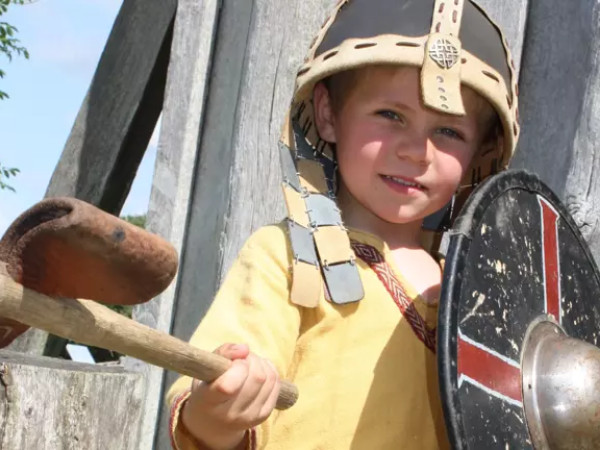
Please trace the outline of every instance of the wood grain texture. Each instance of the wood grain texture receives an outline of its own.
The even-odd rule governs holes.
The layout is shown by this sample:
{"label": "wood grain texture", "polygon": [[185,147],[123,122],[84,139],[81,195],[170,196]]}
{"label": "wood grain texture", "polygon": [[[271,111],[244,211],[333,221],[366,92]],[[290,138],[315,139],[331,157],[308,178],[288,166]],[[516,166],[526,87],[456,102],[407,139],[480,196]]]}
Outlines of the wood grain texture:
{"label": "wood grain texture", "polygon": [[536,173],[550,186],[566,205],[589,244],[596,260],[600,262],[600,184],[597,171],[600,167],[597,136],[600,131],[599,110],[600,93],[600,31],[598,27],[600,16],[600,7],[595,0],[584,0],[568,3],[557,0],[549,0],[542,2],[531,2],[520,86],[520,96],[522,123],[522,134],[518,152],[513,166],[527,169]]}
{"label": "wood grain texture", "polygon": [[127,195],[140,161],[146,149],[162,107],[165,79],[169,54],[172,24],[177,2],[173,0],[125,0],[118,14],[88,91],[77,117],[47,191],[47,196],[66,195],[83,199],[112,213],[118,213]]}
{"label": "wood grain texture", "polygon": [[559,0],[549,0],[542,2],[531,1],[527,26],[527,34],[522,62],[522,73],[520,81],[520,108],[522,120],[522,130],[519,147],[513,166],[525,168],[537,173],[563,200],[567,183],[567,173],[573,162],[574,143],[580,129],[586,97],[593,81],[592,60],[597,39],[597,2],[590,0],[566,3]]}
{"label": "wood grain texture", "polygon": [[112,449],[139,450],[136,430],[140,419],[143,394],[142,385],[139,374],[126,372],[121,369],[68,362],[57,363],[52,358],[32,357],[25,358],[21,355],[3,350],[0,354],[0,449],[70,450],[97,450]]}
{"label": "wood grain texture", "polygon": [[592,31],[590,52],[588,56],[589,60],[588,73],[585,89],[585,95],[581,102],[577,131],[574,138],[572,147],[573,151],[572,162],[568,170],[564,196],[564,202],[590,247],[596,261],[600,264],[600,150],[598,146],[598,137],[600,133],[600,30],[597,25],[600,18],[600,6],[595,2],[587,18],[589,26]]}
{"label": "wood grain texture", "polygon": [[[147,220],[148,229],[164,237],[175,246],[184,265],[186,228],[188,220],[199,138],[203,121],[206,95],[208,87],[215,32],[218,22],[219,0],[210,0],[199,2],[195,0],[179,0],[175,21],[158,148]],[[131,358],[125,358],[125,365],[130,369],[144,373],[146,391],[143,415],[140,427],[140,449],[170,448],[166,422],[156,426],[163,395],[163,370]],[[150,302],[136,307],[133,316],[137,321],[169,333],[175,308],[175,298],[181,281],[177,277],[169,288]],[[158,428],[164,441],[155,445],[155,434]]]}
{"label": "wood grain texture", "polygon": [[502,1],[492,0],[476,0],[476,3],[483,7],[490,17],[501,29],[508,42],[517,71],[519,70],[521,61],[524,41],[527,18],[529,0],[506,0]]}

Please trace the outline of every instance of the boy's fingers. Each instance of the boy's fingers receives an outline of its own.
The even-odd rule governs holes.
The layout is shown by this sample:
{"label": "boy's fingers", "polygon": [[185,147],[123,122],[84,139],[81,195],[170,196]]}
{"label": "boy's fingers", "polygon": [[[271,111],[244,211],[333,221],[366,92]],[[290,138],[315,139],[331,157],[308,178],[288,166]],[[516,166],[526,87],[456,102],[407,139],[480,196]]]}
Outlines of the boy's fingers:
{"label": "boy's fingers", "polygon": [[229,343],[221,346],[214,350],[214,353],[232,360],[237,359],[242,359],[246,358],[249,354],[249,347],[245,344],[235,344]]}
{"label": "boy's fingers", "polygon": [[280,388],[279,387],[279,375],[274,365],[269,360],[263,360],[262,362],[264,366],[267,378],[260,392],[257,396],[257,405],[260,405],[259,415],[261,421],[266,419],[270,415],[276,404]]}
{"label": "boy's fingers", "polygon": [[[256,416],[259,412],[263,410],[264,403],[266,402],[278,379],[278,375],[269,362],[252,354],[248,359],[249,367],[249,374],[244,387],[245,396],[238,398],[237,407],[241,411],[254,411],[251,415]],[[267,417],[261,417],[261,421]]]}
{"label": "boy's fingers", "polygon": [[236,395],[243,387],[248,377],[249,371],[248,363],[244,360],[238,360],[233,361],[230,368],[222,375],[211,383],[210,382],[208,390],[215,394],[215,398],[216,402],[224,402],[230,400],[232,396]]}
{"label": "boy's fingers", "polygon": [[266,379],[266,375],[260,364],[260,358],[252,354],[251,354],[244,361],[247,365],[248,373],[243,386],[240,391],[240,395],[235,399],[235,409],[239,411],[245,411],[254,403]]}
{"label": "boy's fingers", "polygon": [[280,382],[279,377],[277,377],[274,384],[271,388],[260,413],[262,417],[268,417],[271,413],[275,407],[277,402],[280,390]]}

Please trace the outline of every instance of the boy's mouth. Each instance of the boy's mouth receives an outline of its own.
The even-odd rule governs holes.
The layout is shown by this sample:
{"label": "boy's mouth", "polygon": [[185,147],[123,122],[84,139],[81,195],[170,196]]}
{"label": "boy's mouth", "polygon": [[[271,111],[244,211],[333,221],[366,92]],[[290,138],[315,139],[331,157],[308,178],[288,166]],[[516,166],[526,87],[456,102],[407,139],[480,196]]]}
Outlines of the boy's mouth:
{"label": "boy's mouth", "polygon": [[425,191],[426,189],[424,186],[420,184],[415,181],[407,179],[389,175],[382,175],[384,174],[380,175],[383,179],[390,181],[396,184],[410,188],[413,188]]}

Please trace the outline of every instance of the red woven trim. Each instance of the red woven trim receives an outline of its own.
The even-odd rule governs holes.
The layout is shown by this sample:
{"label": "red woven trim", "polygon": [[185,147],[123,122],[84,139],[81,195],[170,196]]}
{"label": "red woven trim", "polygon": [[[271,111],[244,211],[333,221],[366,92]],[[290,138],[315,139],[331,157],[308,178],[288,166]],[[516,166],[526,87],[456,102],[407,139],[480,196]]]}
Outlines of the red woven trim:
{"label": "red woven trim", "polygon": [[367,263],[376,274],[392,297],[402,314],[408,322],[416,335],[425,345],[429,349],[434,353],[436,352],[436,328],[432,329],[428,327],[425,321],[417,311],[411,299],[409,299],[403,287],[382,255],[375,247],[354,241],[352,241],[352,247],[357,256]]}
{"label": "red woven trim", "polygon": [[169,428],[169,433],[171,444],[172,449],[179,449],[176,445],[174,433],[174,428],[175,418],[180,410],[182,404],[188,397],[192,389],[188,389],[178,396],[173,403],[170,411]]}
{"label": "red woven trim", "polygon": [[257,450],[257,437],[256,430],[255,428],[251,428],[248,432],[248,450]]}

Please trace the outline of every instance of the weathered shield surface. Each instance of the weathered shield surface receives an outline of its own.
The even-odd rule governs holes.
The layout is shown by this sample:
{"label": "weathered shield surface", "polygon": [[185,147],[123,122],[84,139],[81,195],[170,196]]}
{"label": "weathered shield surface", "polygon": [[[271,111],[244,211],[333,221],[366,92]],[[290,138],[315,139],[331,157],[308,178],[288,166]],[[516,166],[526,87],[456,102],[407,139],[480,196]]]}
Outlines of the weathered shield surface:
{"label": "weathered shield surface", "polygon": [[509,171],[494,177],[481,186],[470,198],[453,228],[446,263],[441,297],[438,352],[441,390],[449,436],[455,449],[532,449],[524,413],[521,380],[521,351],[526,330],[534,319],[543,315],[553,316],[570,336],[598,345],[600,322],[600,279],[596,265],[575,223],[553,193],[533,175],[520,171]]}

